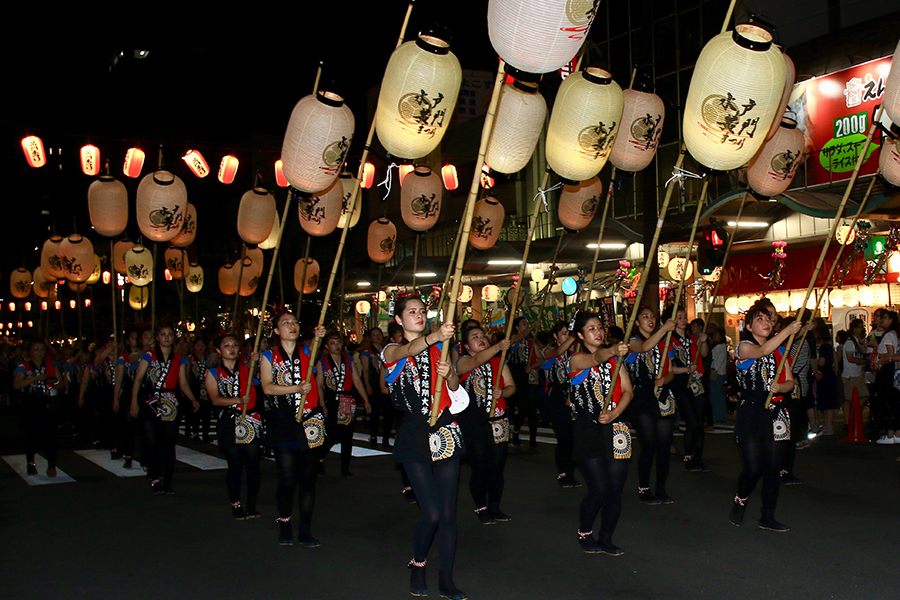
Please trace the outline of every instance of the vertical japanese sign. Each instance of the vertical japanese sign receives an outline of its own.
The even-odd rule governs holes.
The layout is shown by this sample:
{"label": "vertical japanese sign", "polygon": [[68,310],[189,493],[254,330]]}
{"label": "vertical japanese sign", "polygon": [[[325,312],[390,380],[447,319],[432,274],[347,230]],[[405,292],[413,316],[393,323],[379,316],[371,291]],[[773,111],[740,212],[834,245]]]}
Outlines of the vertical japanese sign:
{"label": "vertical japanese sign", "polygon": [[[810,153],[806,163],[808,186],[849,179],[863,145],[875,111],[884,93],[884,83],[890,69],[891,56],[867,62],[838,72],[807,80],[795,86],[791,98],[789,109],[796,114],[799,128],[804,132]],[[878,154],[874,151],[879,147],[876,138],[870,146],[860,171],[861,175],[874,174],[878,167]]]}

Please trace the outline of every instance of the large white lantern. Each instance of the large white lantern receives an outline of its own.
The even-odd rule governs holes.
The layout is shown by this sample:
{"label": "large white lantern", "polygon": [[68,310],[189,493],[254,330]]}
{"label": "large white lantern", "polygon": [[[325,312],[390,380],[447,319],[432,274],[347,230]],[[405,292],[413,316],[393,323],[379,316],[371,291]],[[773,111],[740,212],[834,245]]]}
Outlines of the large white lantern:
{"label": "large white lantern", "polygon": [[785,64],[785,81],[783,93],[779,107],[776,113],[776,118],[773,122],[767,135],[766,140],[770,140],[777,132],[779,127],[779,122],[777,116],[784,115],[792,92],[796,75],[796,69],[792,59],[782,52],[782,54]]}
{"label": "large white lantern", "polygon": [[375,126],[379,140],[388,152],[400,158],[413,159],[424,157],[439,145],[452,116],[462,82],[462,71],[458,60],[450,50],[449,36],[437,32],[421,33],[416,40],[404,43],[393,52],[388,63],[381,86],[375,116]]}
{"label": "large white lantern", "polygon": [[[343,190],[341,215],[338,221],[337,227],[343,229],[349,216],[351,196],[356,188],[356,177],[346,171],[339,174],[338,178]],[[350,217],[349,229],[355,227],[359,220],[361,213],[362,202],[357,193],[357,198],[355,204],[355,209]]]}
{"label": "large white lantern", "polygon": [[580,231],[590,224],[596,212],[603,194],[603,184],[597,176],[588,180],[581,182],[576,185],[565,185],[560,196],[558,212],[560,222],[565,228],[575,231]]}
{"label": "large white lantern", "polygon": [[127,275],[132,283],[137,286],[147,286],[153,279],[153,261],[151,251],[142,245],[135,245],[126,252],[125,259]]}
{"label": "large white lantern", "polygon": [[88,187],[88,204],[90,219],[93,227],[101,236],[112,237],[121,234],[127,226],[128,214],[128,202],[127,191],[124,184],[109,175],[102,175]]}
{"label": "large white lantern", "polygon": [[276,207],[275,198],[265,189],[261,187],[256,187],[244,193],[240,201],[237,219],[238,234],[245,243],[252,245],[257,245],[267,240],[272,228],[272,224],[276,214]]}
{"label": "large white lantern", "polygon": [[278,242],[278,238],[280,231],[280,218],[276,211],[272,221],[271,228],[267,237],[264,241],[259,244],[259,248],[266,250],[275,248]]}
{"label": "large white lantern", "polygon": [[501,91],[493,127],[485,157],[485,162],[490,165],[492,171],[509,174],[518,172],[527,165],[531,158],[542,131],[547,111],[546,102],[539,92],[537,84],[514,79],[513,83],[504,85]]}
{"label": "large white lantern", "polygon": [[196,207],[192,203],[188,203],[184,215],[182,226],[180,232],[170,241],[170,245],[181,248],[185,248],[193,244],[196,237],[198,224],[197,213]]}
{"label": "large white lantern", "polygon": [[138,225],[143,235],[153,241],[162,242],[169,241],[176,237],[181,231],[185,211],[188,203],[186,187],[179,177],[166,170],[159,170],[154,173],[144,176],[138,187],[136,197],[136,211]]}
{"label": "large white lantern", "polygon": [[316,195],[298,198],[298,217],[303,230],[313,236],[321,237],[329,234],[335,230],[341,215],[343,204],[343,185],[336,179],[327,189]]}
{"label": "large white lantern", "polygon": [[661,135],[665,113],[665,107],[661,98],[652,92],[652,86],[643,82],[635,89],[623,90],[623,101],[624,105],[621,128],[615,140],[609,160],[619,171],[634,172],[641,171],[649,165],[655,155]]}
{"label": "large white lantern", "polygon": [[319,91],[315,96],[311,95],[302,98],[293,109],[284,138],[281,156],[283,173],[290,185],[304,194],[313,194],[323,191],[332,184],[341,168],[352,139],[354,128],[354,116],[340,95],[327,91]]}
{"label": "large white lantern", "polygon": [[92,275],[94,264],[94,253],[92,243],[86,238],[78,234],[73,234],[61,242],[60,247],[66,279],[72,282],[79,283],[85,282]]}
{"label": "large white lantern", "polygon": [[691,155],[701,164],[710,169],[723,171],[737,168],[747,163],[758,151],[778,114],[785,81],[785,62],[781,53],[772,43],[772,34],[757,25],[741,24],[733,31],[720,34],[711,39],[702,50],[694,69],[684,111],[683,138]]}
{"label": "large white lantern", "polygon": [[517,69],[533,73],[548,73],[556,70],[567,64],[576,56],[591,25],[598,9],[598,1],[592,0],[490,0],[488,4],[488,34],[493,47],[503,60]]}
{"label": "large white lantern", "polygon": [[597,68],[590,67],[580,72],[567,77],[560,86],[551,115],[547,133],[546,156],[550,167],[561,177],[572,182],[584,181],[597,175],[605,164],[610,154],[621,124],[623,109],[623,98],[621,89],[608,72]]}
{"label": "large white lantern", "polygon": [[26,298],[30,294],[32,287],[32,273],[23,267],[20,267],[11,273],[10,278],[10,292],[13,297],[18,298]]}
{"label": "large white lantern", "polygon": [[204,281],[204,272],[202,267],[199,264],[193,263],[189,265],[189,270],[185,284],[188,291],[196,294],[202,290]]}
{"label": "large white lantern", "polygon": [[885,87],[883,99],[884,106],[884,110],[890,118],[893,123],[900,123],[900,62],[897,61],[897,57],[900,56],[900,41],[898,44],[893,55],[891,67],[889,74],[885,82]]}
{"label": "large white lantern", "polygon": [[756,197],[769,198],[782,193],[788,189],[801,163],[805,146],[805,138],[803,134],[797,127],[797,122],[793,119],[784,117],[778,130],[772,138],[766,142],[750,163],[747,173],[747,178],[751,189]]}
{"label": "large white lantern", "polygon": [[[884,137],[884,143],[880,150],[879,165],[882,176],[892,185],[900,187],[900,127],[896,124],[892,124],[891,129],[891,133]],[[899,65],[897,70],[900,70]]]}

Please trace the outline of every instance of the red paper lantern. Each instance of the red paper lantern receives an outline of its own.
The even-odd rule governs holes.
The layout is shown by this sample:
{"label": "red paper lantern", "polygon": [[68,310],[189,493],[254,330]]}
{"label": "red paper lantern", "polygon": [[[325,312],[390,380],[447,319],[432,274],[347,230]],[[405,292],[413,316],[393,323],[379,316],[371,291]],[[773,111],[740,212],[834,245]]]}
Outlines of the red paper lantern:
{"label": "red paper lantern", "polygon": [[126,153],[123,169],[124,175],[131,178],[137,178],[141,172],[145,158],[144,152],[139,148],[134,147],[129,149]]}
{"label": "red paper lantern", "polygon": [[30,166],[36,168],[43,167],[46,163],[46,155],[41,138],[32,135],[24,137],[21,141],[21,145],[27,161]]}
{"label": "red paper lantern", "polygon": [[340,218],[343,206],[343,184],[336,178],[329,187],[318,195],[310,197],[300,197],[298,204],[298,215],[302,228],[311,235],[319,237],[327,235],[334,231]]}
{"label": "red paper lantern", "polygon": [[400,182],[401,186],[402,186],[407,174],[413,171],[415,165],[409,164],[404,164],[399,166],[399,174]]}
{"label": "red paper lantern", "polygon": [[372,163],[367,161],[365,164],[363,172],[363,179],[360,186],[364,189],[369,189],[373,186],[374,182],[375,172],[375,168]]}
{"label": "red paper lantern", "polygon": [[505,215],[505,208],[494,198],[489,196],[483,198],[476,203],[469,238],[469,242],[473,247],[483,250],[493,247],[496,243],[499,237]]}
{"label": "red paper lantern", "polygon": [[560,222],[567,229],[578,231],[588,226],[594,217],[603,193],[603,184],[597,176],[589,180],[581,182],[576,185],[565,185],[561,194],[558,211]]}
{"label": "red paper lantern", "polygon": [[452,191],[458,188],[459,183],[457,171],[456,167],[451,164],[446,164],[441,168],[442,177],[445,188],[449,191]]}
{"label": "red paper lantern", "polygon": [[30,302],[25,302],[24,305],[25,311],[31,311],[32,309],[32,303]]}
{"label": "red paper lantern", "polygon": [[84,174],[90,176],[95,176],[99,174],[100,170],[100,152],[98,147],[88,144],[81,147],[80,154],[81,167]]}
{"label": "red paper lantern", "polygon": [[[57,300],[54,303],[54,308],[57,310],[61,310],[62,306],[62,305],[61,301]],[[10,326],[11,328],[11,323]]]}
{"label": "red paper lantern", "polygon": [[275,170],[276,182],[279,187],[286,187],[290,184],[284,175],[283,168],[283,161],[280,159],[275,162]]}
{"label": "red paper lantern", "polygon": [[481,175],[480,180],[480,184],[483,189],[489,189],[494,187],[495,183],[494,178],[490,176],[491,168],[487,163],[483,163]]}
{"label": "red paper lantern", "polygon": [[396,246],[396,227],[391,221],[383,217],[372,222],[369,227],[367,238],[367,248],[370,259],[376,263],[383,264],[389,261],[393,256]]}
{"label": "red paper lantern", "polygon": [[85,307],[88,308],[91,306],[91,299],[89,298],[85,298],[84,303]]}
{"label": "red paper lantern", "polygon": [[190,170],[194,174],[199,178],[205,178],[209,173],[209,167],[207,162],[200,152],[190,148],[182,158]]}
{"label": "red paper lantern", "polygon": [[234,181],[239,165],[239,160],[232,155],[226,155],[221,159],[218,175],[218,180],[224,184],[230,184]]}
{"label": "red paper lantern", "polygon": [[427,166],[421,165],[416,167],[413,175],[407,183],[401,189],[400,205],[402,219],[407,226],[414,231],[421,232],[426,231],[435,225],[440,215],[442,195],[442,187],[441,178]]}
{"label": "red paper lantern", "polygon": [[48,310],[48,304],[46,301],[42,301],[41,304],[41,310]]}
{"label": "red paper lantern", "polygon": [[76,300],[72,299],[71,301],[70,299],[69,305],[71,309],[75,309],[77,307],[77,303]]}
{"label": "red paper lantern", "polygon": [[110,284],[111,280],[111,273],[108,271],[104,271],[102,275],[102,280],[103,284],[107,285]]}

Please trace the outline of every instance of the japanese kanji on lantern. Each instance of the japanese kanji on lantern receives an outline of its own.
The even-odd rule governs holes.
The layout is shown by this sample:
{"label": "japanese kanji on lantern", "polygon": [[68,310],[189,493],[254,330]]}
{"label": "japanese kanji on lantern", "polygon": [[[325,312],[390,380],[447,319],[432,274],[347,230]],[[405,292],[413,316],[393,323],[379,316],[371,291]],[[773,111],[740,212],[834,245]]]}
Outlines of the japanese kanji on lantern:
{"label": "japanese kanji on lantern", "polygon": [[244,193],[241,198],[237,218],[237,226],[238,234],[245,243],[255,245],[262,243],[269,237],[277,211],[274,197],[264,187],[256,187]]}
{"label": "japanese kanji on lantern", "polygon": [[776,134],[764,144],[757,155],[751,160],[747,175],[749,185],[754,196],[761,198],[769,198],[782,193],[789,187],[802,161],[805,145],[805,139],[803,134],[797,127],[797,122],[793,119],[784,117]]}
{"label": "japanese kanji on lantern", "polygon": [[136,213],[138,226],[145,237],[153,241],[161,242],[170,241],[181,232],[185,211],[188,203],[186,187],[179,177],[168,171],[162,169],[143,177],[137,189],[136,200]]}
{"label": "japanese kanji on lantern", "polygon": [[388,262],[393,256],[396,246],[396,240],[397,234],[396,227],[389,219],[382,217],[372,222],[369,227],[367,238],[367,248],[370,259],[375,262],[381,264]]}
{"label": "japanese kanji on lantern", "polygon": [[141,245],[135,245],[126,252],[125,258],[127,275],[133,285],[144,286],[149,284],[153,279],[153,272],[154,268],[152,254],[148,249]]}
{"label": "japanese kanji on lantern", "polygon": [[509,174],[518,172],[527,165],[531,158],[542,131],[547,113],[546,102],[539,92],[537,84],[515,80],[510,84],[504,85],[501,92],[494,124],[484,161],[491,166],[491,170]]}
{"label": "japanese kanji on lantern", "polygon": [[184,275],[184,252],[178,248],[167,248],[164,254],[165,267],[173,279],[178,280],[182,279]]}
{"label": "japanese kanji on lantern", "polygon": [[900,127],[896,124],[892,124],[890,132],[884,138],[884,143],[880,150],[879,165],[882,175],[891,185],[900,187]]}
{"label": "japanese kanji on lantern", "polygon": [[93,259],[94,255],[92,243],[86,238],[79,234],[73,234],[61,242],[60,247],[61,257],[66,279],[76,283],[83,283],[92,275],[94,263]]}
{"label": "japanese kanji on lantern", "polygon": [[656,153],[664,121],[665,107],[661,98],[654,93],[652,84],[642,79],[636,81],[633,89],[623,90],[624,108],[622,118],[622,127],[615,140],[609,160],[619,171],[632,172],[641,171],[649,165]]}
{"label": "japanese kanji on lantern", "polygon": [[336,228],[342,212],[344,191],[343,184],[336,178],[329,187],[316,195],[297,198],[298,204],[298,217],[303,230],[313,236],[324,236],[333,232]]}
{"label": "japanese kanji on lantern", "polygon": [[198,264],[191,262],[185,284],[188,291],[194,293],[196,293],[202,290],[204,282],[204,273],[203,268]]}
{"label": "japanese kanji on lantern", "polygon": [[305,294],[311,294],[317,291],[319,281],[320,267],[317,261],[311,258],[307,261],[304,279],[304,260],[302,258],[295,263],[294,272],[294,286],[297,292],[301,291]]}
{"label": "japanese kanji on lantern", "polygon": [[603,185],[598,176],[574,185],[565,185],[560,196],[558,212],[560,223],[566,228],[574,231],[578,231],[588,226],[593,218],[599,205],[603,192]]}
{"label": "japanese kanji on lantern", "polygon": [[375,116],[375,129],[379,140],[388,152],[400,158],[415,159],[426,156],[440,143],[453,114],[462,82],[462,71],[458,60],[450,50],[450,35],[446,30],[432,30],[420,33],[415,41],[406,42],[397,48],[390,57],[381,85]]}
{"label": "japanese kanji on lantern", "polygon": [[13,297],[18,298],[26,298],[31,293],[32,287],[32,273],[23,267],[19,267],[10,274],[10,292]]}
{"label": "japanese kanji on lantern", "polygon": [[128,202],[127,191],[124,184],[109,175],[102,175],[88,187],[88,206],[91,223],[94,229],[101,235],[111,237],[121,234],[127,226],[128,214]]}
{"label": "japanese kanji on lantern", "polygon": [[116,272],[123,275],[127,274],[126,256],[128,252],[135,244],[127,240],[120,240],[115,243],[113,249],[113,267]]}
{"label": "japanese kanji on lantern", "polygon": [[61,244],[63,240],[62,236],[53,235],[43,243],[41,254],[41,267],[44,277],[50,280],[59,280],[66,278],[66,273],[62,259]]}
{"label": "japanese kanji on lantern", "polygon": [[346,171],[339,174],[338,178],[343,188],[341,214],[338,221],[337,228],[344,228],[348,217],[350,218],[349,228],[355,227],[358,223],[361,213],[362,201],[355,201],[355,209],[350,217],[350,197],[354,193],[356,184],[356,177]]}
{"label": "japanese kanji on lantern", "polygon": [[440,215],[443,188],[441,177],[432,171],[430,167],[419,164],[405,181],[401,189],[400,200],[401,215],[404,222],[412,231],[423,232],[434,226]]}
{"label": "japanese kanji on lantern", "polygon": [[505,210],[502,204],[495,198],[488,196],[481,199],[476,203],[469,238],[469,242],[473,247],[483,250],[493,247],[497,242],[502,228],[505,215]]}

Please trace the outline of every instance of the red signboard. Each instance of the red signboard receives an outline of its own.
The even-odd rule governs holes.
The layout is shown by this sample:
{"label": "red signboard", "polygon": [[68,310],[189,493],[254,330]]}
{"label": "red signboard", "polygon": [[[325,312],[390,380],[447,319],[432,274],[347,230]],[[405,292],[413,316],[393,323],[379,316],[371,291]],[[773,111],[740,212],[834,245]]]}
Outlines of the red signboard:
{"label": "red signboard", "polygon": [[[884,84],[890,69],[892,58],[888,56],[827,75],[810,79],[795,85],[788,108],[796,114],[798,126],[806,135],[809,155],[806,164],[808,186],[850,179],[853,170],[878,106],[884,93]],[[860,175],[876,173],[878,166],[877,135],[868,151]]]}

